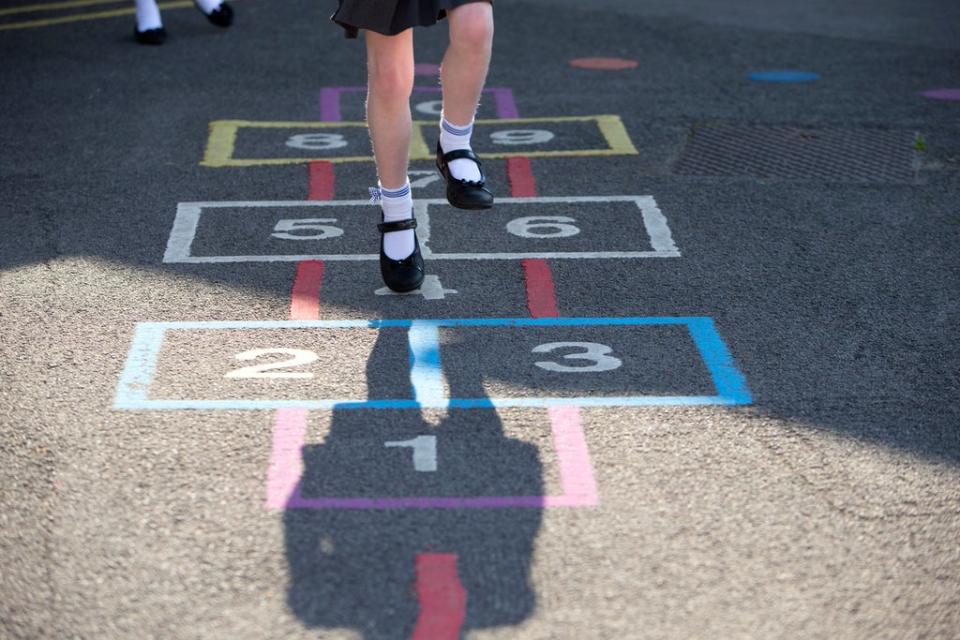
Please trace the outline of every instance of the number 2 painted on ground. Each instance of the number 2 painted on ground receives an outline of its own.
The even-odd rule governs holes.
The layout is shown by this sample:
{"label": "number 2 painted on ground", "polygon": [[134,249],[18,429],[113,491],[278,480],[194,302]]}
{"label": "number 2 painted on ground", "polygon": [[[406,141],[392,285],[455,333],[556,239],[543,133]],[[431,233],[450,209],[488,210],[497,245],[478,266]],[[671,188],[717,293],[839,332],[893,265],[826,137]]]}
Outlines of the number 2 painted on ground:
{"label": "number 2 painted on ground", "polygon": [[532,353],[549,353],[558,349],[573,348],[583,349],[582,352],[569,353],[561,357],[566,360],[583,360],[594,363],[590,365],[566,365],[549,361],[540,361],[533,363],[542,369],[555,372],[572,373],[602,372],[615,370],[622,366],[622,360],[611,355],[613,348],[599,343],[583,342],[555,342],[539,345],[533,349]]}
{"label": "number 2 painted on ground", "polygon": [[223,377],[233,379],[311,379],[315,376],[312,372],[298,371],[274,371],[278,369],[286,369],[311,364],[319,359],[318,355],[308,350],[279,348],[249,350],[235,355],[235,359],[243,361],[256,360],[266,355],[273,354],[279,354],[291,356],[288,360],[266,363],[245,367],[228,372]]}

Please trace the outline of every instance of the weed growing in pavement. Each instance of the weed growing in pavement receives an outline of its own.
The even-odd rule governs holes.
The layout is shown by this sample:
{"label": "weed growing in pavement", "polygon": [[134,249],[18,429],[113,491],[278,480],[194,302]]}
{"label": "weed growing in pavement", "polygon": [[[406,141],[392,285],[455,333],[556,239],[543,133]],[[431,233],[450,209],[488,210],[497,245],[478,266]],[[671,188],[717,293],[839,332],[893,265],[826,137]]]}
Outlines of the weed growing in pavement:
{"label": "weed growing in pavement", "polygon": [[916,132],[912,146],[914,153],[912,160],[912,167],[914,174],[914,183],[919,182],[919,175],[923,162],[923,155],[927,152],[928,148],[927,142],[920,132]]}

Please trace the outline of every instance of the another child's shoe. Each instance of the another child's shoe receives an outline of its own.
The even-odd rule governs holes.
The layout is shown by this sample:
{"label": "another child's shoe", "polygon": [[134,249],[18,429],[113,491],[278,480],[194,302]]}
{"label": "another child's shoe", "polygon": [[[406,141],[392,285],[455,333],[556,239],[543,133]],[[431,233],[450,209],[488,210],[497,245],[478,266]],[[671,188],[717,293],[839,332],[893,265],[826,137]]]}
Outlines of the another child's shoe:
{"label": "another child's shoe", "polygon": [[208,13],[204,11],[200,4],[196,4],[197,8],[207,17],[208,21],[217,26],[223,28],[229,27],[233,23],[234,12],[231,6],[226,2],[222,2],[217,8]]}
{"label": "another child's shoe", "polygon": [[135,25],[134,36],[136,41],[141,44],[150,45],[161,45],[165,42],[167,34],[164,28],[162,27],[140,31]]}

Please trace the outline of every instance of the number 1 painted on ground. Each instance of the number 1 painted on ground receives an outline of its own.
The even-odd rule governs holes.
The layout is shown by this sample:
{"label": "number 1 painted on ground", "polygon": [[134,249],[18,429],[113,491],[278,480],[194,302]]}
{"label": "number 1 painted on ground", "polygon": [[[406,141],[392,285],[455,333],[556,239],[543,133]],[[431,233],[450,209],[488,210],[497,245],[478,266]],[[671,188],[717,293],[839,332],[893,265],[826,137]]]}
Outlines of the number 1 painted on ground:
{"label": "number 1 painted on ground", "polygon": [[430,435],[424,435],[405,441],[397,441],[385,442],[384,446],[389,448],[406,447],[413,449],[413,460],[415,472],[435,472],[437,468],[436,436]]}

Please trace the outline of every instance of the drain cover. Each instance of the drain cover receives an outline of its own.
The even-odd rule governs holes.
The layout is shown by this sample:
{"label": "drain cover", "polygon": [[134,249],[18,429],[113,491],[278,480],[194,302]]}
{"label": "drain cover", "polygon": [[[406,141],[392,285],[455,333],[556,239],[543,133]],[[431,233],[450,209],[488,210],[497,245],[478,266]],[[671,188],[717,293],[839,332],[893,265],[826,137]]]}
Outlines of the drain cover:
{"label": "drain cover", "polygon": [[912,182],[915,132],[881,130],[817,129],[779,126],[731,126],[718,125],[696,128],[673,172],[679,175],[728,176],[844,182]]}

